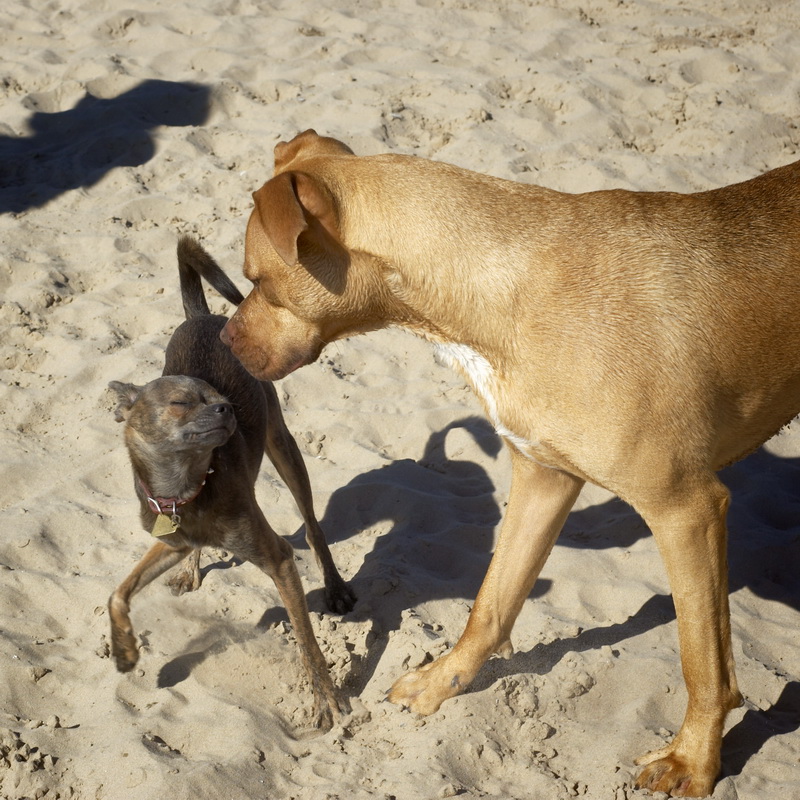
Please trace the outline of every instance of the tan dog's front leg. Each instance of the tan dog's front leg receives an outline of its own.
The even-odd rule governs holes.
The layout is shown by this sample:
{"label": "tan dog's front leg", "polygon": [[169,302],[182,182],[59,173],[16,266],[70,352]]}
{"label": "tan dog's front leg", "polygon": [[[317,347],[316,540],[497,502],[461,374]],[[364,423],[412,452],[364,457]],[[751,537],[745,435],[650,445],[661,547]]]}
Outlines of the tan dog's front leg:
{"label": "tan dog's front leg", "polygon": [[139,657],[136,641],[129,615],[131,599],[136,593],[188,555],[192,549],[188,546],[178,548],[170,546],[162,542],[155,542],[121,585],[111,595],[108,606],[111,623],[111,643],[112,655],[120,672],[128,672],[135,666]]}
{"label": "tan dog's front leg", "polygon": [[638,778],[637,786],[655,791],[663,791],[675,796],[703,797],[711,793],[720,768],[720,754],[723,725],[727,713],[742,702],[735,676],[731,645],[727,573],[727,535],[725,519],[729,501],[729,493],[713,475],[696,482],[696,486],[679,494],[661,507],[640,509],[654,534],[666,566],[676,610],[683,671],[688,694],[688,706],[682,727],[670,745],[640,757],[636,763],[645,766]]}
{"label": "tan dog's front leg", "polygon": [[399,679],[388,694],[390,700],[421,714],[430,714],[437,710],[443,701],[458,694],[466,688],[492,653],[511,654],[510,636],[513,625],[583,485],[583,481],[565,473],[543,467],[512,451],[512,483],[508,506],[494,555],[463,634],[451,652],[430,664]]}

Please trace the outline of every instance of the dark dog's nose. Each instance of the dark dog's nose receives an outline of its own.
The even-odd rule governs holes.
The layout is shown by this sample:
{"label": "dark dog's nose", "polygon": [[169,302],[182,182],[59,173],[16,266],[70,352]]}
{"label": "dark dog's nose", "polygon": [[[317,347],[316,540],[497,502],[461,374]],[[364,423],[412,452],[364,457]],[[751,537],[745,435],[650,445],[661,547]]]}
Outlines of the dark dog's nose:
{"label": "dark dog's nose", "polygon": [[214,413],[223,415],[228,414],[232,414],[233,410],[232,405],[228,403],[220,403],[212,406],[210,410]]}

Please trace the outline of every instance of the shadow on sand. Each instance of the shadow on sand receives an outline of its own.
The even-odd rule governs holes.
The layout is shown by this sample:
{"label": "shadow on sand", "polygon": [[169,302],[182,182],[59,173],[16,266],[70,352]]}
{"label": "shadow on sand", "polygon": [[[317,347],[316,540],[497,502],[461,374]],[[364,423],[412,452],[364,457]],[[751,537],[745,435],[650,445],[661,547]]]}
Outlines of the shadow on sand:
{"label": "shadow on sand", "polygon": [[156,151],[152,130],[160,126],[188,126],[204,124],[209,112],[210,88],[202,85],[148,79],[120,96],[108,99],[99,99],[88,94],[72,109],[53,113],[35,112],[27,123],[32,134],[22,137],[0,136],[0,213],[18,213],[43,205],[64,192],[93,185],[114,167],[139,166],[151,159]]}

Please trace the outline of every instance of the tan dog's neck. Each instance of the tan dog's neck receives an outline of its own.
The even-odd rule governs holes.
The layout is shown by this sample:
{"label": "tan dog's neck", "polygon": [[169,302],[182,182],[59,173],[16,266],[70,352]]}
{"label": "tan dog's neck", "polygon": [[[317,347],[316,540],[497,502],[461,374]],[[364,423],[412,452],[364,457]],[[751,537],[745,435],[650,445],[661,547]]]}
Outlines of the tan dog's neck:
{"label": "tan dog's neck", "polygon": [[[505,354],[512,351],[519,305],[534,300],[537,279],[531,272],[531,249],[537,241],[535,218],[547,214],[538,206],[558,201],[559,195],[548,190],[500,181],[442,164],[405,156],[382,156],[328,160],[323,168],[315,169],[318,179],[334,186],[343,181],[350,187],[345,200],[338,203],[340,237],[353,256],[352,263],[367,262],[368,268],[380,272],[381,285],[390,293],[387,322],[407,328],[438,344],[463,344],[488,360],[495,369],[502,369]],[[476,190],[498,204],[516,199],[519,207],[513,218],[518,226],[521,218],[528,218],[524,246],[518,233],[503,224],[488,226],[472,206]],[[452,243],[453,257],[441,258],[441,242]],[[475,318],[481,318],[481,327],[474,324]]]}
{"label": "tan dog's neck", "polygon": [[[421,194],[413,172],[421,165],[429,175],[431,164],[411,157],[389,155],[360,159],[336,159],[337,178],[345,173],[352,188],[346,203],[337,208],[343,241],[359,262],[380,273],[380,286],[387,294],[383,321],[405,328],[433,343],[441,360],[462,375],[480,398],[497,432],[529,458],[536,444],[512,431],[503,421],[499,407],[504,376],[514,367],[514,354],[521,350],[515,341],[521,320],[532,317],[532,306],[537,300],[537,279],[520,267],[522,257],[514,251],[519,245],[502,225],[490,228],[472,215],[468,201],[476,180],[483,185],[482,176],[455,169],[446,164],[434,164],[434,172],[441,171],[441,183],[427,180],[427,192]],[[528,216],[539,197],[543,204],[557,201],[559,196],[547,190],[494,181],[487,183],[498,194],[497,202],[511,194],[523,199]],[[475,235],[481,237],[481,262],[477,270],[473,253],[449,260],[437,257],[439,242],[449,240],[464,241]],[[426,230],[426,237],[408,237],[397,221],[410,213],[419,217],[413,228]],[[362,188],[369,182],[359,180],[359,171],[366,168],[374,181],[369,191]],[[360,213],[367,207],[372,218],[368,237]],[[386,200],[375,203],[375,174],[384,181],[378,195]],[[372,169],[373,161],[381,162],[382,171]],[[448,215],[441,212],[442,206],[450,209]],[[544,280],[538,299],[544,296]]]}

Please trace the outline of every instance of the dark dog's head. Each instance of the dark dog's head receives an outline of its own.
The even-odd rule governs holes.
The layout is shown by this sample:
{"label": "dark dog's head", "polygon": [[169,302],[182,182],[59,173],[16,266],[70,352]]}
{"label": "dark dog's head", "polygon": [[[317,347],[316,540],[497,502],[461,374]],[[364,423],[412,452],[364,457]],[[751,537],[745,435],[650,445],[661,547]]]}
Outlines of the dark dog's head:
{"label": "dark dog's head", "polygon": [[179,454],[205,454],[226,443],[237,427],[232,405],[209,384],[199,379],[183,376],[163,376],[143,386],[113,381],[108,385],[117,395],[119,401],[114,413],[118,422],[126,422],[125,438],[131,453],[145,457],[148,453],[155,457]]}
{"label": "dark dog's head", "polygon": [[222,338],[252,375],[262,380],[275,380],[318,358],[325,345],[338,338],[384,326],[374,308],[382,293],[364,254],[347,248],[342,223],[341,199],[337,197],[336,181],[328,173],[329,166],[354,158],[352,151],[340,142],[309,131],[275,147],[275,176],[254,194],[255,206],[248,224],[245,242],[244,273],[254,287],[222,332]]}

